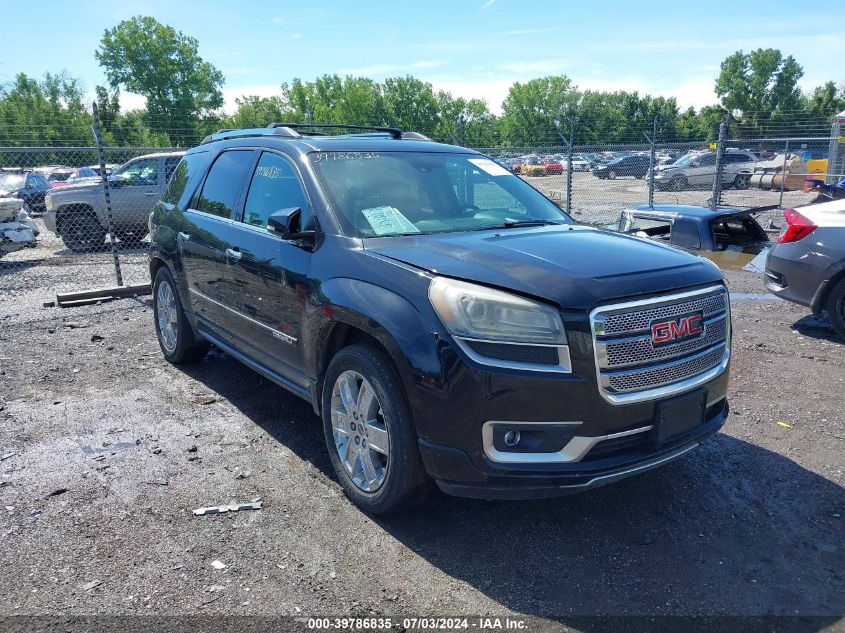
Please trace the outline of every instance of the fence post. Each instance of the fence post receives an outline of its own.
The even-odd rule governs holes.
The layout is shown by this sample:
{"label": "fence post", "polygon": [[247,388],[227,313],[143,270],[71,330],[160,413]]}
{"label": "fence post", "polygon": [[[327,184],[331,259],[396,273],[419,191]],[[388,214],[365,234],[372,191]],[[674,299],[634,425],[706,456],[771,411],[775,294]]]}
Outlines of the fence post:
{"label": "fence post", "polygon": [[645,133],[643,134],[650,144],[649,170],[648,193],[648,203],[649,207],[653,207],[654,201],[654,173],[655,169],[657,124],[657,117],[655,117],[653,121],[653,133],[650,139]]}
{"label": "fence post", "polygon": [[459,119],[459,126],[460,144],[463,148],[465,145],[465,129],[466,119],[463,113],[461,113]]}
{"label": "fence post", "polygon": [[574,120],[570,126],[570,135],[567,148],[567,168],[566,191],[566,213],[571,215],[572,205],[572,187],[573,167],[572,163],[573,155],[574,129]]}
{"label": "fence post", "polygon": [[711,210],[714,212],[720,203],[722,188],[722,176],[727,126],[724,121],[720,124],[716,155],[715,175],[713,183],[712,194],[710,204]]}
{"label": "fence post", "polygon": [[782,175],[780,188],[779,201],[778,206],[783,209],[783,202],[785,182],[787,171],[787,163],[789,151],[789,140],[786,140],[785,144],[784,157],[784,161],[781,174]]}
{"label": "fence post", "polygon": [[825,180],[827,184],[835,184],[841,177],[841,175],[845,170],[839,169],[840,160],[838,155],[839,151],[839,137],[841,133],[841,128],[839,120],[835,119],[831,128],[831,137],[828,154],[828,167]]}
{"label": "fence post", "polygon": [[104,148],[102,142],[99,119],[97,101],[92,104],[93,123],[92,127],[100,166],[100,173],[103,186],[105,203],[107,215],[107,222],[111,245],[111,249],[115,271],[117,286],[123,286],[123,281],[121,268],[118,253],[110,197],[110,188],[108,178],[106,172]]}

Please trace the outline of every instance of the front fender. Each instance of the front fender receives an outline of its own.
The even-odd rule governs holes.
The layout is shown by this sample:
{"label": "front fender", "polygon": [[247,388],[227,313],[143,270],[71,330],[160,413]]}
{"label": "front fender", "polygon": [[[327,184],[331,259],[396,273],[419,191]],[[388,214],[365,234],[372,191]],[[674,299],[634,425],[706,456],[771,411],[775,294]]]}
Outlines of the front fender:
{"label": "front fender", "polygon": [[431,314],[423,314],[406,298],[388,289],[371,283],[349,278],[334,278],[322,284],[319,293],[322,299],[312,312],[313,321],[305,331],[314,337],[304,348],[313,356],[305,359],[309,373],[317,378],[317,394],[321,391],[322,378],[329,360],[325,355],[334,330],[340,324],[358,329],[373,337],[384,347],[397,369],[412,411],[420,411],[421,405],[416,389],[442,380],[442,370],[438,350],[438,340]]}

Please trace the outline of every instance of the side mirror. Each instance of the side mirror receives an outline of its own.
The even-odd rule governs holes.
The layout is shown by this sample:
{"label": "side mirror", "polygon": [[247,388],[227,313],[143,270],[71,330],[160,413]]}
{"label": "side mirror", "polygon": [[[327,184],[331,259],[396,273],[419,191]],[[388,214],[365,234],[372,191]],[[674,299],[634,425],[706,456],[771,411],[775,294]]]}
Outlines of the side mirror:
{"label": "side mirror", "polygon": [[270,215],[268,219],[267,228],[268,231],[284,239],[293,240],[311,237],[314,235],[314,231],[303,231],[301,224],[302,211],[300,207],[292,207],[279,210]]}

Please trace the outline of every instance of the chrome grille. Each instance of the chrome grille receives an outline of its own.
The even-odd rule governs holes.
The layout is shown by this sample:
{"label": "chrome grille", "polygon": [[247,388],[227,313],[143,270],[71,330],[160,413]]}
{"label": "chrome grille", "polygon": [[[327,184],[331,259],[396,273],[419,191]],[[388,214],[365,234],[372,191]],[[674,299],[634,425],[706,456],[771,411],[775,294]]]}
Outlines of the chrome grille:
{"label": "chrome grille", "polygon": [[725,352],[725,345],[719,346],[700,355],[696,355],[689,359],[674,363],[661,365],[651,368],[605,376],[607,384],[616,392],[627,392],[648,389],[687,379],[706,371],[717,365],[721,362]]}
{"label": "chrome grille", "polygon": [[606,356],[606,362],[604,366],[608,368],[615,368],[640,364],[668,358],[673,358],[682,354],[694,352],[724,342],[727,335],[727,324],[725,316],[704,323],[705,332],[701,337],[685,341],[675,345],[656,348],[652,347],[650,334],[636,338],[609,342],[597,342],[598,348],[604,347]]}
{"label": "chrome grille", "polygon": [[[610,401],[617,404],[661,397],[694,387],[720,374],[726,368],[729,357],[730,321],[728,293],[722,285],[699,290],[599,307],[590,314],[598,381],[601,395]],[[670,319],[698,311],[702,312],[704,319],[704,333],[698,337],[656,347],[652,344],[650,327],[655,320]]]}
{"label": "chrome grille", "polygon": [[706,319],[713,315],[724,313],[726,309],[726,294],[722,292],[715,295],[690,299],[675,303],[671,303],[648,309],[641,309],[636,311],[608,314],[604,319],[604,335],[611,336],[648,331],[653,320],[660,318],[669,318],[691,312],[702,311]]}

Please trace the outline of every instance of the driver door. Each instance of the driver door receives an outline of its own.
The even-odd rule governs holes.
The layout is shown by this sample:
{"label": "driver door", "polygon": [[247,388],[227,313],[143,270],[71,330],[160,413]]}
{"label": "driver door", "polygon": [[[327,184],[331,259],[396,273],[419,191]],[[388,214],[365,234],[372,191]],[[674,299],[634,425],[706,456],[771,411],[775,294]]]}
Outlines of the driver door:
{"label": "driver door", "polygon": [[149,215],[160,194],[159,176],[161,159],[157,157],[141,157],[132,160],[116,173],[112,175],[110,183],[110,195],[113,214],[115,220],[120,226],[133,225],[146,226]]}

